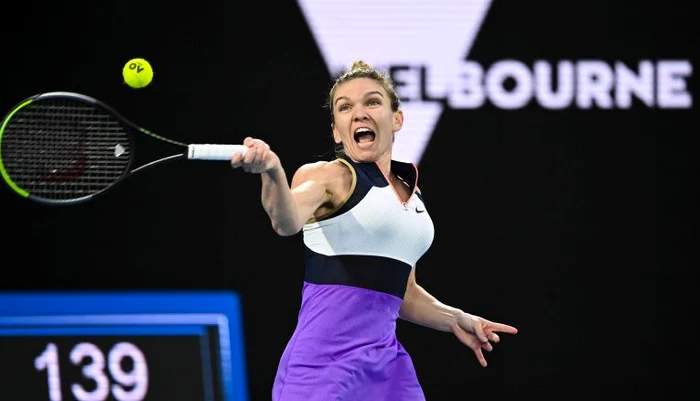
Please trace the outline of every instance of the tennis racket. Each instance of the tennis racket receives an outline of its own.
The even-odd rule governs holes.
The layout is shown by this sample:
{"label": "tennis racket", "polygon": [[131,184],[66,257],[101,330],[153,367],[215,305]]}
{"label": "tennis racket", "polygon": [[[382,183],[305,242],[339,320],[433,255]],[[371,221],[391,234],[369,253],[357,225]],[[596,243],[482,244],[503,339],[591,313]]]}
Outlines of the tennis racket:
{"label": "tennis racket", "polygon": [[[247,149],[244,145],[226,144],[189,144],[175,141],[153,133],[129,121],[103,102],[83,94],[68,92],[47,92],[32,96],[17,104],[4,118],[0,127],[0,172],[4,180],[15,193],[40,204],[57,205],[75,204],[87,201],[104,192],[139,171],[173,160],[230,160],[234,153],[243,152]],[[177,150],[165,157],[148,159],[148,162],[139,164],[135,161],[136,139],[144,135],[172,145]]]}

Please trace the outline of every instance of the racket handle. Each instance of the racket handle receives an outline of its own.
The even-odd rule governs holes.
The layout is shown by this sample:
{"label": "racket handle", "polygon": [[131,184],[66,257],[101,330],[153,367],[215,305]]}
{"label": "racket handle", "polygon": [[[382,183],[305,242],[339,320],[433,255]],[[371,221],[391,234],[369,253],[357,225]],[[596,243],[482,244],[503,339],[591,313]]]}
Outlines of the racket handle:
{"label": "racket handle", "polygon": [[243,145],[215,144],[188,144],[188,159],[199,160],[230,160],[235,153],[241,153],[246,151],[247,147]]}

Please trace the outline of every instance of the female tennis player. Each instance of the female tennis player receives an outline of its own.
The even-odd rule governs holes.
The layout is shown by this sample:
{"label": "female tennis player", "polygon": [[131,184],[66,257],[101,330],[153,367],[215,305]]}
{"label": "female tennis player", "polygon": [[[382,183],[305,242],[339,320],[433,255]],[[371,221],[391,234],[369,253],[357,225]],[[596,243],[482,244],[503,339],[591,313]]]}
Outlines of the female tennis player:
{"label": "female tennis player", "polygon": [[242,143],[249,148],[244,154],[236,153],[231,160],[232,167],[261,175],[263,207],[269,216],[273,228],[279,235],[290,236],[302,232],[306,254],[304,278],[297,326],[281,357],[272,390],[272,401],[376,401],[383,400],[417,401],[426,399],[410,357],[396,337],[396,322],[398,318],[445,332],[450,332],[471,349],[481,366],[488,366],[483,351],[491,351],[500,338],[499,333],[516,334],[516,327],[495,322],[441,303],[416,282],[415,265],[433,242],[434,227],[418,185],[418,171],[414,164],[391,160],[394,140],[404,121],[399,99],[389,75],[357,60],[332,86],[328,100],[331,116],[331,128],[337,151],[335,160],[309,163],[298,168],[289,184],[279,158],[263,140],[249,137]]}

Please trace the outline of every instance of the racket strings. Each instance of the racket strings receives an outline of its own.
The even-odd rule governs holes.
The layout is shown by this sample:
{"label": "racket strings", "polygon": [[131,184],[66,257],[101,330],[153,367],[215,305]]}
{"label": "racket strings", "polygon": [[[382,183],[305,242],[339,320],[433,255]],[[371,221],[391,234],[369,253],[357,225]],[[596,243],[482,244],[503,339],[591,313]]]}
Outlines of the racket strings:
{"label": "racket strings", "polygon": [[56,98],[33,102],[18,110],[8,122],[2,134],[1,155],[6,172],[16,185],[34,196],[55,200],[80,198],[102,191],[120,179],[128,169],[132,158],[132,147],[128,133],[121,123],[111,114],[92,104],[71,99]]}

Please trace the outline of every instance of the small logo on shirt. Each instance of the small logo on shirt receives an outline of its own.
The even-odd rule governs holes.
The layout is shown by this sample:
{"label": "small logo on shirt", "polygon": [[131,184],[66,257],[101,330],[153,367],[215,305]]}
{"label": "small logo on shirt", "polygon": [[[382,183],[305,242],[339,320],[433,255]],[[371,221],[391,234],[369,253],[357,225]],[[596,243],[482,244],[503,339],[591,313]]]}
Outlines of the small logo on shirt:
{"label": "small logo on shirt", "polygon": [[426,209],[421,207],[422,206],[417,206],[415,210],[417,214],[418,213],[422,213],[426,211]]}

